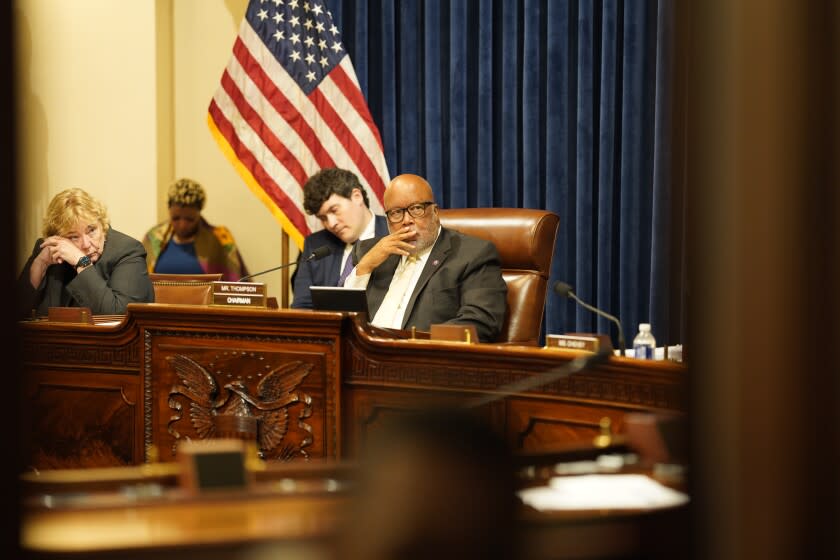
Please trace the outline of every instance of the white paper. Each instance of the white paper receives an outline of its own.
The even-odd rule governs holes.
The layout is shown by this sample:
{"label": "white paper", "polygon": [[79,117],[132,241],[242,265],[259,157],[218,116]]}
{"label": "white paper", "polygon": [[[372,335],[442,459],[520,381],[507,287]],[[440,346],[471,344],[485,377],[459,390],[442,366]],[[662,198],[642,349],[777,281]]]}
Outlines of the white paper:
{"label": "white paper", "polygon": [[606,475],[589,475],[553,477],[547,486],[531,488],[520,491],[519,495],[523,502],[540,511],[563,510],[613,509],[652,509],[670,507],[687,503],[689,498],[686,494],[667,487],[644,475],[626,474],[608,474]]}

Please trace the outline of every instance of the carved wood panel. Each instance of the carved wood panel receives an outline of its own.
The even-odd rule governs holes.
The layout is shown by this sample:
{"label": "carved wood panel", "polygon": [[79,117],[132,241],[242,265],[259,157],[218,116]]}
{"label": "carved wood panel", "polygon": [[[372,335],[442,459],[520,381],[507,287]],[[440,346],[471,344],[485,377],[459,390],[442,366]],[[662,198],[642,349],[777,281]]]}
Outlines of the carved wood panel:
{"label": "carved wood panel", "polygon": [[91,366],[104,365],[111,369],[122,369],[135,371],[139,363],[136,344],[115,347],[107,346],[42,343],[30,343],[25,344],[22,349],[22,355],[28,363],[59,364],[73,364],[77,366]]}
{"label": "carved wood panel", "polygon": [[66,372],[30,372],[26,393],[27,403],[24,407],[23,419],[28,429],[28,438],[24,443],[27,466],[39,469],[97,467],[128,465],[138,463],[138,438],[140,390],[137,377],[108,374],[86,375],[83,380]]}
{"label": "carved wood panel", "polygon": [[332,340],[307,340],[278,337],[227,336],[177,332],[147,331],[144,390],[147,461],[152,444],[156,447],[161,460],[168,461],[176,457],[178,443],[189,439],[233,437],[253,442],[264,460],[275,461],[335,456],[337,383],[335,346]]}
{"label": "carved wood panel", "polygon": [[507,438],[514,450],[532,452],[555,448],[561,444],[578,443],[592,445],[594,438],[600,434],[600,423],[602,418],[610,417],[612,433],[619,433],[622,427],[624,415],[626,411],[612,407],[587,405],[529,399],[512,398],[507,400]]}
{"label": "carved wood panel", "polygon": [[[505,396],[498,389],[511,383],[541,377],[562,367],[577,355],[572,351],[384,339],[366,331],[361,323],[340,314],[255,310],[154,304],[133,306],[125,321],[113,327],[31,322],[22,324],[24,437],[29,455],[44,468],[59,460],[63,466],[107,466],[150,461],[152,445],[158,449],[162,460],[172,460],[177,441],[230,433],[258,441],[261,426],[268,424],[268,434],[262,434],[262,453],[271,461],[312,457],[352,457],[365,437],[407,409],[445,401],[460,402],[485,395]],[[497,400],[478,409],[520,449],[533,450],[595,436],[601,416],[610,416],[617,431],[625,411],[684,411],[687,371],[680,365],[617,358],[587,371]],[[202,395],[200,380],[212,379]]]}
{"label": "carved wood panel", "polygon": [[[553,360],[561,354],[536,348],[529,349],[525,360],[492,354],[462,354],[455,349],[449,352],[410,347],[402,353],[373,353],[367,347],[350,338],[346,344],[346,354],[351,367],[344,375],[345,382],[355,384],[384,384],[409,387],[444,388],[449,390],[491,392],[499,388],[528,379],[537,381],[540,376],[564,367],[570,358]],[[609,364],[593,371],[582,372],[541,385],[535,383],[535,388],[528,392],[566,400],[617,403],[632,408],[682,410],[685,405],[684,385],[674,381],[677,376],[670,372],[662,375],[654,375],[637,365],[620,369]],[[661,367],[662,363],[650,362]]]}
{"label": "carved wood panel", "polygon": [[[364,450],[367,440],[399,416],[426,408],[439,407],[458,407],[473,395],[463,393],[417,390],[407,390],[398,388],[380,389],[369,387],[345,387],[342,394],[342,401],[345,431],[342,435],[344,458],[356,458]],[[476,409],[476,413],[498,429],[500,434],[504,434],[504,404],[502,400]]]}
{"label": "carved wood panel", "polygon": [[[350,338],[344,346],[351,368],[344,372],[343,402],[346,429],[343,435],[349,455],[364,447],[365,439],[389,418],[408,408],[418,408],[431,395],[444,395],[453,402],[464,403],[469,399],[486,398],[491,401],[480,410],[505,437],[513,449],[532,452],[554,449],[562,445],[591,442],[601,432],[600,422],[603,417],[610,417],[613,432],[618,433],[622,428],[624,414],[633,411],[682,410],[685,395],[681,370],[671,364],[623,360],[540,384],[540,378],[562,370],[570,359],[568,354],[535,348],[502,350],[488,346],[475,353],[476,347],[450,345],[433,348],[434,342],[408,346],[399,354],[389,347],[375,348],[363,339]],[[533,388],[507,396],[499,389],[523,381],[534,381]]]}

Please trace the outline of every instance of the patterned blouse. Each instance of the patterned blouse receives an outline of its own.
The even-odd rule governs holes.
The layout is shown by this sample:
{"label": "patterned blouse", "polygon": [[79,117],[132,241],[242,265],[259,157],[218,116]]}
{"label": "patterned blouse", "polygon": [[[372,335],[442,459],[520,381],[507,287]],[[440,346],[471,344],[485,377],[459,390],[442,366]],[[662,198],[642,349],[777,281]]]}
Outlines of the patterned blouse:
{"label": "patterned blouse", "polygon": [[[195,239],[195,248],[199,263],[204,273],[223,273],[222,279],[226,281],[236,281],[248,274],[247,269],[242,259],[231,232],[224,226],[212,226],[202,217]],[[148,272],[154,272],[158,258],[165,249],[172,237],[171,223],[167,221],[159,224],[149,230],[144,237],[143,244],[147,253]]]}

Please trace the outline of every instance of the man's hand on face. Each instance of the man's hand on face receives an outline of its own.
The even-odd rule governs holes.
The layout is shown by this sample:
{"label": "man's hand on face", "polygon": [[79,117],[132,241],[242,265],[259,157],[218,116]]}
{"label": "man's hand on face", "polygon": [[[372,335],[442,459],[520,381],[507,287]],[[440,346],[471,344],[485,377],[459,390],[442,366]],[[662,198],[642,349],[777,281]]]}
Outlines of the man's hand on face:
{"label": "man's hand on face", "polygon": [[415,240],[417,236],[417,230],[411,226],[404,226],[398,230],[380,239],[365,255],[356,266],[356,274],[359,276],[369,274],[386,260],[390,255],[394,254],[404,256],[411,254],[415,250],[415,245],[410,242]]}

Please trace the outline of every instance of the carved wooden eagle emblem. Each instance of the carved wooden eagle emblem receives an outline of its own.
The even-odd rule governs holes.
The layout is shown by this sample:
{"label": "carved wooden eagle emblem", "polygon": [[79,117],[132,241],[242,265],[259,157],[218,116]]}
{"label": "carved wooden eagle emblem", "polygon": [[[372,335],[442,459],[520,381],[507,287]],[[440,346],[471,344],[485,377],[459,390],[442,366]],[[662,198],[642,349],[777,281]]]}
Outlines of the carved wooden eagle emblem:
{"label": "carved wooden eagle emblem", "polygon": [[181,395],[189,399],[189,412],[191,424],[200,438],[218,437],[220,421],[229,417],[239,417],[233,420],[255,419],[257,444],[262,451],[269,451],[279,444],[287,433],[289,416],[287,408],[307,397],[296,390],[314,366],[300,361],[287,362],[267,372],[258,383],[255,394],[250,394],[246,385],[238,380],[231,381],[220,388],[213,375],[204,367],[186,355],[177,354],[166,358],[181,382],[171,388],[169,395],[169,407],[178,412],[169,420],[170,427],[181,418],[181,404],[173,397]]}

